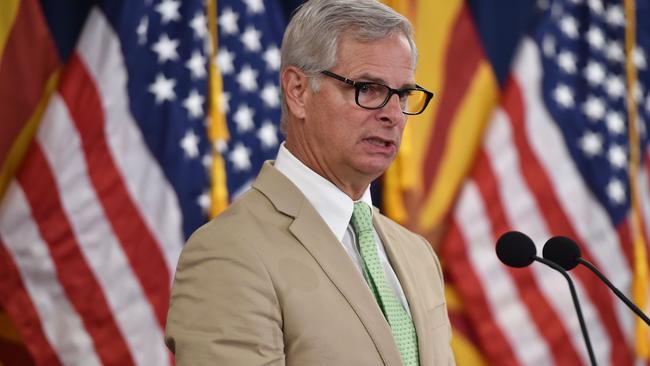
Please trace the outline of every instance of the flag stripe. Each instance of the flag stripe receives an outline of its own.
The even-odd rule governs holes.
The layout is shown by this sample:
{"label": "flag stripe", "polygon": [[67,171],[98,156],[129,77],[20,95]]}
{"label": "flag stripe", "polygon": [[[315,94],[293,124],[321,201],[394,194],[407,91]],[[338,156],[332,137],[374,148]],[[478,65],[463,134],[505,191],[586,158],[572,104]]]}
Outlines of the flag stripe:
{"label": "flag stripe", "polygon": [[[482,348],[491,360],[502,360],[504,364],[515,365],[517,357],[512,345],[506,338],[500,327],[496,323],[495,314],[489,306],[487,295],[483,288],[478,274],[469,259],[466,242],[459,228],[458,222],[455,218],[451,223],[448,233],[448,240],[445,246],[441,248],[442,255],[448,263],[453,261],[454,265],[449,267],[451,277],[456,285],[466,296],[466,302],[472,305],[473,311],[467,313],[474,324],[480,326],[474,327],[480,336],[478,342],[482,344]],[[482,343],[486,339],[490,339],[489,343]]]}
{"label": "flag stripe", "polygon": [[[54,365],[61,365],[61,361],[46,338],[42,325],[39,321],[39,317],[29,294],[26,289],[20,273],[7,249],[7,247],[2,238],[2,225],[0,222],[0,276],[3,280],[0,283],[0,300],[4,309],[11,315],[13,321],[20,330],[24,338],[31,341],[26,344],[35,361],[41,364]],[[21,340],[13,340],[18,343]],[[0,354],[4,354],[1,350]]]}
{"label": "flag stripe", "polygon": [[[565,235],[572,238],[578,238],[575,232],[569,224],[569,220],[563,210],[557,198],[553,193],[553,187],[547,176],[529,147],[525,133],[524,107],[520,89],[517,83],[510,79],[506,83],[503,99],[503,106],[512,124],[513,135],[513,141],[521,158],[520,169],[530,191],[550,232]],[[605,287],[599,286],[597,278],[584,271],[575,271],[573,276],[579,279],[590,298],[600,300],[592,302],[598,311],[600,320],[606,329],[609,339],[622,339],[623,335],[615,316],[615,309],[612,296]],[[612,342],[611,363],[616,364],[630,364],[631,356],[627,347],[624,342]],[[589,246],[585,246],[582,253],[582,257],[601,267],[592,257]]]}
{"label": "flag stripe", "polygon": [[113,244],[120,244],[149,301],[153,305],[160,328],[164,328],[167,306],[170,294],[169,285],[171,274],[159,247],[149,229],[142,219],[138,210],[129,195],[122,178],[111,156],[106,143],[104,113],[96,88],[77,55],[73,53],[62,76],[60,92],[70,112],[73,121],[80,135],[81,143],[90,179],[108,220],[119,242]]}
{"label": "flag stripe", "polygon": [[[539,247],[538,254],[545,238],[549,237],[548,228],[539,209],[539,204],[535,201],[526,184],[521,169],[521,158],[513,140],[512,127],[507,115],[502,110],[498,110],[486,135],[485,146],[497,180],[499,194],[491,196],[494,200],[503,204],[507,219],[511,226],[528,234]],[[582,334],[579,327],[569,325],[578,323],[577,317],[565,279],[545,266],[534,263],[530,268],[538,288],[549,302],[543,306],[539,304],[530,307],[530,311],[534,313],[545,308],[551,309],[562,320],[554,326],[561,328],[565,327],[571,337],[548,337],[547,340],[552,348],[558,346],[557,342],[564,342],[571,343],[582,357],[583,363],[587,364],[589,359],[583,344]],[[582,309],[587,321],[594,312],[593,305],[581,295],[582,288],[580,283],[575,283],[576,290],[582,298]],[[594,341],[600,352],[608,353],[609,343],[599,344]],[[602,330],[597,323],[591,327],[591,333],[601,334]],[[527,212],[525,216],[520,213]]]}
{"label": "flag stripe", "polygon": [[[92,166],[105,166],[104,172],[110,173],[110,164],[86,159],[88,150],[84,145],[93,145],[93,153],[102,154],[102,141],[79,133],[74,127],[79,127],[79,121],[73,122],[63,100],[57,95],[52,101],[38,134],[38,139],[52,169],[63,207],[66,213],[81,251],[95,275],[120,330],[137,364],[144,365],[152,364],[165,365],[167,354],[164,349],[162,329],[164,325],[159,324],[150,302],[146,300],[141,284],[135,274],[128,253],[117,238],[110,221],[115,219],[106,214],[110,210],[100,204],[110,199],[99,197],[93,185],[98,178],[93,176],[101,173],[94,172]],[[74,83],[80,87],[78,102],[95,110],[92,100],[88,100],[90,93],[84,89],[84,82]],[[113,177],[105,176],[103,181],[110,185],[109,192],[120,192],[120,185]],[[102,116],[95,116],[81,124],[87,126],[94,124],[87,121],[101,121]],[[126,208],[118,220],[127,219],[134,221]],[[156,253],[140,253],[140,258],[150,257],[155,261]],[[154,275],[160,268],[150,268],[149,277],[158,278]],[[153,252],[157,248],[146,248]],[[166,287],[157,291],[168,291]],[[125,203],[121,202],[125,208],[129,206]],[[142,240],[146,240],[144,232]]]}
{"label": "flag stripe", "polygon": [[[29,314],[29,309],[13,315],[17,320],[24,316],[26,322],[41,322],[48,341],[57,354],[63,364],[92,366],[101,364],[95,351],[92,339],[83,325],[83,321],[70,303],[65,289],[59,280],[63,274],[57,270],[54,259],[51,255],[51,250],[41,236],[40,229],[35,222],[25,193],[21,187],[14,181],[9,187],[2,206],[2,212],[10,212],[12,215],[1,215],[0,220],[0,233],[5,247],[13,259],[36,310],[37,314]],[[27,340],[29,349],[42,346],[37,337]],[[63,330],[72,336],[61,336]],[[90,299],[86,299],[92,307]]]}
{"label": "flag stripe", "polygon": [[97,353],[103,364],[133,365],[134,361],[109,307],[105,296],[92,270],[86,261],[64,211],[59,196],[51,193],[57,185],[51,170],[39,145],[33,143],[17,176],[18,181],[23,188],[39,230],[48,247],[56,268],[57,276],[73,306],[80,316],[85,327],[91,336]]}
{"label": "flag stripe", "polygon": [[449,128],[459,105],[465,96],[465,92],[468,87],[483,56],[481,50],[477,34],[476,34],[468,7],[464,4],[452,29],[445,61],[446,70],[439,104],[443,106],[436,115],[428,145],[423,166],[427,167],[424,172],[423,177],[424,196],[426,196],[437,176],[442,156],[445,149]]}
{"label": "flag stripe", "polygon": [[[581,363],[579,356],[569,342],[570,338],[566,331],[563,321],[545,297],[543,291],[539,286],[538,276],[534,272],[535,266],[523,269],[513,268],[507,268],[509,276],[513,279],[522,302],[529,310],[529,316],[550,347],[550,353],[556,365],[576,365]],[[490,165],[485,151],[480,149],[474,176],[479,191],[484,202],[490,200],[490,204],[485,206],[488,216],[487,222],[491,224],[493,233],[497,236],[512,229],[510,225],[506,212],[499,199],[491,199],[501,196],[499,182]],[[513,155],[507,155],[501,149],[502,161],[510,160]]]}
{"label": "flag stripe", "polygon": [[90,77],[94,82],[100,98],[105,120],[104,130],[110,153],[128,190],[129,195],[137,207],[140,215],[161,249],[169,269],[167,273],[155,274],[167,278],[171,284],[171,269],[175,268],[184,241],[181,212],[177,197],[158,163],[152,155],[143,139],[142,133],[130,112],[127,85],[127,78],[121,49],[118,39],[101,11],[94,9],[89,14],[87,26],[78,42],[78,54]]}
{"label": "flag stripe", "polygon": [[[552,356],[544,339],[535,326],[530,315],[530,311],[521,300],[515,284],[506,268],[499,262],[494,254],[494,247],[495,235],[491,230],[485,203],[482,198],[476,182],[470,181],[465,186],[459,199],[455,215],[458,225],[468,249],[467,253],[471,266],[477,271],[476,276],[480,279],[481,287],[490,289],[486,293],[489,308],[496,322],[512,347],[517,359],[526,365],[551,365]],[[503,299],[510,299],[504,309]],[[484,338],[482,342],[490,342],[491,338]],[[476,316],[474,321],[481,321]],[[489,284],[483,282],[488,280]],[[473,299],[468,302],[473,303]]]}

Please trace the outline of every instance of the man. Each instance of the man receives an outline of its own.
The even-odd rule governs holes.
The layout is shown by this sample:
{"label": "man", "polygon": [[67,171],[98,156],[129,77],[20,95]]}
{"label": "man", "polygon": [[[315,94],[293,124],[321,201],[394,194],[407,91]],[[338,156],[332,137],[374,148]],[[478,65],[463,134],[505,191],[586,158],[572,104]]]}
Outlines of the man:
{"label": "man", "polygon": [[387,169],[397,153],[408,114],[422,113],[432,94],[414,84],[416,52],[408,20],[375,0],[312,0],[303,5],[295,14],[287,28],[282,47],[281,81],[283,104],[282,127],[286,137],[275,162],[266,162],[251,189],[231,205],[225,212],[193,234],[184,249],[176,272],[167,324],[167,342],[179,365],[329,365],[454,365],[450,344],[450,327],[443,295],[443,284],[439,263],[428,242],[381,215],[372,205],[368,186]]}

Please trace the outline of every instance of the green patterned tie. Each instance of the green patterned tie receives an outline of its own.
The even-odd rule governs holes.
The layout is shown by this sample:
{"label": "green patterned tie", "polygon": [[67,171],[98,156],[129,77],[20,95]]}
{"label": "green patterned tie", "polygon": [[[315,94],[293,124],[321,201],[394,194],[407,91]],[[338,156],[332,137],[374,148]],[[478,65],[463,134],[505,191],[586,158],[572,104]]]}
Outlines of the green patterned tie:
{"label": "green patterned tie", "polygon": [[363,273],[366,280],[381,308],[389,324],[400,353],[401,358],[405,366],[419,366],[419,358],[416,332],[412,321],[402,304],[387,281],[383,267],[380,261],[373,231],[371,212],[369,206],[362,202],[356,202],[354,206],[351,222],[354,230],[362,259],[364,263]]}

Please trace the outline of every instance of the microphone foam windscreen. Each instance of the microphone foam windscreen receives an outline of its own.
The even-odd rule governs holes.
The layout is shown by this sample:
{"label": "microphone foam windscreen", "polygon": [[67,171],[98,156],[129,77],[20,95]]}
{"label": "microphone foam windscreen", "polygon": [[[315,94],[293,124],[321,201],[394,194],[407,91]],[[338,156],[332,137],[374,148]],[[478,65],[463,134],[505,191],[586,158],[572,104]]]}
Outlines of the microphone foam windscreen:
{"label": "microphone foam windscreen", "polygon": [[497,240],[496,247],[496,253],[499,259],[506,265],[519,268],[528,266],[533,262],[536,255],[536,248],[532,240],[526,235],[517,231],[511,231],[504,234]]}
{"label": "microphone foam windscreen", "polygon": [[567,271],[572,269],[579,264],[578,260],[581,256],[581,252],[579,247],[575,241],[569,238],[562,236],[556,236],[549,239],[545,244],[543,250],[543,257],[554,262]]}

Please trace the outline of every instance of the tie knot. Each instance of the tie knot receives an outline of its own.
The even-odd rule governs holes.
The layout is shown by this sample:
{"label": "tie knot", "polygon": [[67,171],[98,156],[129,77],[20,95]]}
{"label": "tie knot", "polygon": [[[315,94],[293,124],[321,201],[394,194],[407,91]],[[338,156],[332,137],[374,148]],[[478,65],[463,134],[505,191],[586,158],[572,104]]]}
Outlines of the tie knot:
{"label": "tie knot", "polygon": [[372,220],[371,211],[369,206],[363,202],[355,202],[351,222],[355,232],[358,236],[362,233],[372,232]]}

